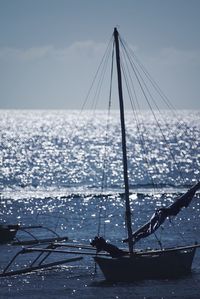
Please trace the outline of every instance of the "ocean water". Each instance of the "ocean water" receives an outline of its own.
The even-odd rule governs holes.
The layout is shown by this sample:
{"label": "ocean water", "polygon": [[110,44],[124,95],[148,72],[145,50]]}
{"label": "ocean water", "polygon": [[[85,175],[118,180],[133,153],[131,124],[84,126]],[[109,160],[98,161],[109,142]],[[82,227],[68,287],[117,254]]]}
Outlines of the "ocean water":
{"label": "ocean water", "polygon": [[[56,111],[0,110],[0,117],[0,196],[0,215],[1,223],[31,225],[43,225],[55,230],[61,235],[67,235],[71,241],[88,245],[99,229],[101,235],[117,246],[124,246],[121,241],[126,235],[124,214],[121,142],[118,112],[112,111],[109,119],[106,111]],[[162,115],[157,115],[159,123],[145,110],[135,120],[131,111],[127,111],[126,116],[128,164],[129,168],[130,196],[134,229],[146,222],[157,207],[168,205],[178,196],[199,180],[200,164],[200,111],[187,110],[189,111],[178,111],[176,117],[168,111],[162,111]],[[84,256],[83,260],[56,268],[7,278],[0,278],[0,298],[58,298],[200,298],[200,250],[197,251],[193,264],[192,274],[177,280],[144,281],[130,284],[107,284],[91,257]],[[190,206],[182,211],[171,221],[167,221],[157,233],[157,236],[164,246],[185,245],[200,241],[200,195],[198,192]],[[0,271],[7,265],[11,257],[22,248],[18,246],[0,245]],[[139,248],[160,247],[154,235],[137,243]],[[15,262],[15,268],[28,264],[33,256],[23,255]],[[41,238],[50,237],[51,233],[43,229],[31,232]],[[29,237],[26,233],[19,232],[17,236],[21,239]],[[63,259],[63,256],[54,255],[51,260]]]}

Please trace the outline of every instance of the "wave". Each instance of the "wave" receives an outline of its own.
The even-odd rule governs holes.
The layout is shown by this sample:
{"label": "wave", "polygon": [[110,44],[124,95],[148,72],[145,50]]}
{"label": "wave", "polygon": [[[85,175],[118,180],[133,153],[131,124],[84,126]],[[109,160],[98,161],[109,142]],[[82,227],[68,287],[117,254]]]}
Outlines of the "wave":
{"label": "wave", "polygon": [[[23,199],[37,199],[37,198],[45,200],[51,199],[60,200],[67,200],[65,201],[76,199],[91,199],[114,196],[123,198],[124,194],[124,190],[120,186],[116,185],[111,188],[102,190],[99,188],[94,186],[88,188],[87,186],[67,188],[54,188],[56,187],[48,188],[35,188],[32,186],[24,188],[19,186],[7,187],[2,190],[0,194],[1,200],[6,199],[14,200]],[[162,184],[157,185],[149,184],[140,184],[136,185],[130,185],[130,196],[135,195],[137,198],[155,194],[161,195],[162,196],[166,194],[178,195],[183,193],[189,189],[193,185],[184,185]]]}

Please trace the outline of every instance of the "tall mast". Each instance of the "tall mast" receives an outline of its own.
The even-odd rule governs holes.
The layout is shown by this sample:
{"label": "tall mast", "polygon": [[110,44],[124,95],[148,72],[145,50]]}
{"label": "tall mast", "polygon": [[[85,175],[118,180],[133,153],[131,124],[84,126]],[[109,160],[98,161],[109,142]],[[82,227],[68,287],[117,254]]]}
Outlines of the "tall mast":
{"label": "tall mast", "polygon": [[128,233],[128,237],[129,251],[131,254],[133,251],[132,230],[131,218],[131,214],[129,197],[129,193],[128,172],[127,162],[126,141],[126,132],[125,127],[124,112],[123,95],[122,88],[121,69],[120,60],[119,39],[119,34],[116,28],[114,28],[114,37],[116,53],[117,74],[118,80],[118,92],[119,96],[120,116],[121,123],[122,143],[123,163],[124,181],[125,189],[125,193],[126,213],[126,224]]}

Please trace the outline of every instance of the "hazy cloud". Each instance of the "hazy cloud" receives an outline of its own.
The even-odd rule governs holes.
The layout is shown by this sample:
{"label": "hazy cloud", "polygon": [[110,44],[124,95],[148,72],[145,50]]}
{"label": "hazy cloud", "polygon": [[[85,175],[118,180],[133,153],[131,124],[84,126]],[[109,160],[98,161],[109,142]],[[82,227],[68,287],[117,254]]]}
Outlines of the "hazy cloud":
{"label": "hazy cloud", "polygon": [[8,48],[0,48],[0,59],[2,60],[9,61],[9,60],[24,61],[35,60],[40,59],[46,56],[53,51],[53,47],[49,46],[44,46],[46,47],[38,47],[26,49]]}
{"label": "hazy cloud", "polygon": [[[26,49],[12,48],[5,47],[0,49],[0,60],[5,62],[6,61],[26,61],[39,60],[45,58],[64,59],[68,60],[74,57],[79,60],[83,58],[89,59],[94,58],[98,58],[102,56],[106,49],[106,43],[98,43],[89,39],[88,41],[78,41],[65,48],[57,48],[53,46],[49,45],[38,47],[34,47]],[[151,53],[151,55],[143,53],[142,57],[146,55],[145,60],[153,61],[155,64],[155,61],[161,65],[175,66],[180,65],[200,66],[200,51],[188,50],[177,49],[173,47],[163,48],[159,52],[155,53]],[[139,46],[131,46],[135,53],[139,56]]]}
{"label": "hazy cloud", "polygon": [[53,58],[62,59],[68,59],[72,57],[83,57],[83,56],[87,58],[100,57],[102,56],[106,48],[106,43],[97,43],[93,41],[80,41],[72,44],[68,47],[64,48],[57,48],[50,45],[38,47],[34,47],[26,49],[12,48],[5,47],[0,49],[0,60],[3,61],[28,61],[41,59],[49,57]]}
{"label": "hazy cloud", "polygon": [[190,67],[196,66],[200,66],[200,51],[188,50],[177,49],[173,47],[169,47],[171,48],[165,48],[160,51],[159,59],[162,64],[165,64],[170,66],[184,65],[190,65]]}
{"label": "hazy cloud", "polygon": [[[60,107],[75,108],[79,106],[79,100],[86,94],[89,87],[96,72],[97,68],[106,49],[107,44],[88,40],[75,42],[67,47],[57,47],[49,45],[38,47],[24,48],[0,48],[0,62],[1,66],[0,71],[1,86],[0,91],[1,107],[42,107]],[[162,85],[168,94],[176,95],[177,103],[180,98],[180,106],[187,105],[187,100],[189,96],[197,100],[199,94],[197,73],[200,66],[200,51],[178,49],[174,47],[163,48],[152,52],[144,52],[136,45],[131,47],[141,61],[162,88]]]}

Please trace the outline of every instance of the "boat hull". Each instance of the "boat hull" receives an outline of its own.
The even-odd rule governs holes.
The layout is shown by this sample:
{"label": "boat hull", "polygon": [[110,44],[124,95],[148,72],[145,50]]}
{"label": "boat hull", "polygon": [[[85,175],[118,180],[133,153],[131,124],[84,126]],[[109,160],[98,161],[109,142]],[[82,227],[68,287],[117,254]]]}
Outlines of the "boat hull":
{"label": "boat hull", "polygon": [[103,273],[107,281],[123,281],[127,282],[132,281],[147,279],[176,278],[191,272],[191,268],[196,248],[185,249],[183,248],[179,250],[168,250],[148,252],[141,253],[137,254],[137,253],[132,256],[127,256],[119,258],[101,257],[97,256],[93,258],[99,266]]}

